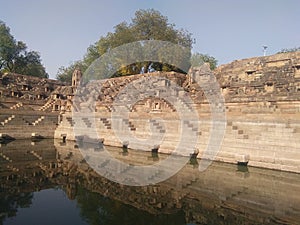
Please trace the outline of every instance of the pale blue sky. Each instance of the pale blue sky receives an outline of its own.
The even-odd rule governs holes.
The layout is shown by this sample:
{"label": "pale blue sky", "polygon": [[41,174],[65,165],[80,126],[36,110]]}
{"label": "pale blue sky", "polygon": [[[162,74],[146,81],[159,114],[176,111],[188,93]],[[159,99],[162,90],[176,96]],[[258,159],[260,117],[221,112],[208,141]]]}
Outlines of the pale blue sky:
{"label": "pale blue sky", "polygon": [[60,66],[68,66],[71,62],[81,59],[85,53],[88,46],[94,43],[102,36],[106,35],[108,31],[113,31],[113,27],[123,21],[129,22],[134,16],[134,12],[139,9],[153,8],[160,11],[164,15],[168,17],[170,23],[175,23],[177,28],[183,28],[192,33],[197,42],[193,47],[193,51],[210,54],[216,58],[220,65],[234,60],[262,55],[262,45],[268,45],[267,54],[273,54],[283,48],[300,47],[300,31],[299,27],[300,15],[300,0],[211,0],[207,1],[195,0],[73,0],[0,0],[0,20],[4,21],[16,39],[24,41],[30,49],[40,52],[43,62],[50,77],[54,78]]}

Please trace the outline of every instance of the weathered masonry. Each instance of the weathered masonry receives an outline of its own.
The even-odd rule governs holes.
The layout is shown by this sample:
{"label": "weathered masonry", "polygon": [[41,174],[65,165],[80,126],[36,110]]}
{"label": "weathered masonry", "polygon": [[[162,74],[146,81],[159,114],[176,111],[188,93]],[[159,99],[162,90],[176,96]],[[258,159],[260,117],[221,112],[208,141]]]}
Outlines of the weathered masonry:
{"label": "weathered masonry", "polygon": [[[199,152],[198,157],[203,157],[210,137],[215,135],[212,132],[211,107],[202,88],[194,80],[202,76],[200,71],[193,69],[188,75],[171,72],[165,73],[157,72],[103,80],[98,88],[91,90],[93,96],[76,95],[75,90],[80,83],[81,71],[75,70],[72,86],[65,86],[55,81],[43,79],[34,81],[26,80],[21,76],[7,74],[1,75],[0,98],[0,106],[1,116],[0,133],[9,135],[15,138],[27,137],[32,133],[38,133],[42,136],[70,140],[75,140],[74,128],[80,128],[80,132],[89,138],[95,138],[94,132],[96,129],[97,137],[104,141],[104,145],[123,146],[125,142],[128,148],[146,150],[150,150],[159,145],[159,152],[171,153],[181,141],[189,143],[189,138],[181,139],[182,126],[197,133],[197,141],[195,147]],[[248,165],[296,172],[300,172],[300,52],[294,52],[240,60],[224,65],[219,66],[214,73],[225,101],[226,123],[226,131],[221,147],[214,160],[233,163],[244,162]],[[151,85],[157,90],[152,96],[134,100],[134,96],[129,94],[146,88],[147,82],[138,82],[151,78],[157,78],[157,82]],[[180,118],[180,109],[188,113],[196,108],[199,120],[192,122],[188,120],[182,124]],[[170,86],[170,81],[178,87],[173,93],[176,105],[164,97],[165,90]],[[133,103],[124,109],[128,114],[128,118],[120,118],[116,114],[122,102]],[[156,142],[142,142],[150,136],[153,131],[159,135]],[[119,138],[129,134],[134,138],[130,139]],[[190,98],[190,102],[183,101],[186,95]],[[188,149],[191,155],[196,149]],[[47,126],[48,133],[42,133]],[[88,113],[82,113],[82,109],[86,109]],[[74,94],[77,97],[78,103],[74,99]]]}
{"label": "weathered masonry", "polygon": [[58,112],[50,112],[44,110],[49,108],[47,104],[46,104],[50,98],[54,90],[63,85],[62,83],[55,80],[45,79],[17,74],[8,73],[4,74],[0,74],[0,141],[2,142],[6,140],[37,138],[53,138],[55,130],[58,124]]}
{"label": "weathered masonry", "polygon": [[[248,163],[248,165],[289,171],[300,172],[300,52],[285,54],[281,54],[265,57],[261,57],[235,61],[229,64],[220,66],[214,72],[225,100],[227,124],[224,139],[215,160],[233,163],[242,162]],[[197,130],[198,139],[196,147],[199,151],[198,157],[202,158],[211,135],[212,124],[210,106],[203,92],[197,83],[193,82],[193,77],[201,76],[197,70],[192,70],[188,75],[173,73],[156,73],[109,79],[102,82],[100,91],[97,95],[95,114],[91,117],[87,114],[79,115],[78,120],[74,118],[79,108],[87,106],[87,99],[76,106],[73,117],[71,113],[65,113],[55,133],[55,138],[61,138],[62,133],[66,135],[66,139],[75,140],[74,127],[80,127],[81,132],[88,136],[93,136],[91,130],[96,129],[99,137],[104,140],[104,145],[121,146],[126,141],[129,148],[145,150],[151,150],[154,145],[159,145],[159,152],[171,153],[180,141],[181,122],[175,106],[165,99],[161,98],[161,94],[168,85],[168,80],[175,83],[187,93],[193,101],[189,103],[180,100],[183,94],[180,90],[176,95],[181,108],[187,111],[193,107],[197,109],[199,120],[196,124],[183,124],[191,129]],[[126,88],[131,84],[140,79],[144,79],[148,76],[166,78],[157,83],[158,92],[156,97],[146,98],[137,102],[126,109],[129,113],[128,119],[113,117],[116,110],[116,100],[122,96],[126,99]],[[128,133],[140,140],[147,139],[151,134],[151,129],[161,134],[162,141],[158,143],[141,142],[132,140],[121,140],[116,131],[121,135]],[[191,154],[195,149],[189,149]],[[140,85],[137,89],[143,89]],[[129,93],[127,100],[131,98]]]}

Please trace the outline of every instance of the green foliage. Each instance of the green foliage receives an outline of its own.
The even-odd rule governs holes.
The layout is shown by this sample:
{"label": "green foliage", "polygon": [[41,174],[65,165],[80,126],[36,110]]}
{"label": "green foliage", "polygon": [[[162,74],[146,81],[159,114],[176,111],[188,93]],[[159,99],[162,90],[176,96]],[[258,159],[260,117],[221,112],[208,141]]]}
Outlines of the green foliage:
{"label": "green foliage", "polygon": [[0,207],[1,211],[0,218],[0,224],[3,224],[6,219],[7,221],[7,218],[14,217],[17,215],[19,208],[28,208],[32,204],[33,194],[34,193],[9,193],[9,191],[5,192],[6,191],[2,191],[0,194]]}
{"label": "green foliage", "polygon": [[27,51],[27,45],[21,41],[16,41],[10,33],[10,29],[0,20],[0,72],[8,72],[17,73],[45,78],[48,78],[48,74],[46,72],[44,67],[41,63],[41,59],[39,53],[35,51]]}
{"label": "green foliage", "polygon": [[169,23],[167,17],[160,14],[160,12],[153,9],[147,10],[140,10],[135,13],[135,18],[132,19],[132,23],[130,24],[129,28],[133,33],[135,37],[135,41],[142,40],[156,40],[169,41],[173,43],[181,45],[191,49],[193,43],[192,38],[190,33],[184,30],[179,30],[175,29],[175,25]]}
{"label": "green foliage", "polygon": [[194,53],[191,57],[191,66],[194,67],[200,66],[204,63],[209,63],[211,71],[212,70],[214,70],[217,66],[217,61],[214,57],[210,56],[207,54]]}
{"label": "green foliage", "polygon": [[277,54],[281,53],[285,53],[292,52],[300,51],[300,47],[295,47],[293,48],[287,48],[280,50],[282,51],[277,52]]}
{"label": "green foliage", "polygon": [[[89,224],[94,225],[102,224],[109,225],[113,225],[117,224],[128,225],[155,224],[166,225],[172,224],[173,225],[184,224],[184,213],[181,211],[175,212],[171,214],[163,214],[154,216],[150,213],[145,210],[140,210],[134,207],[116,200],[112,200],[111,198],[103,196],[98,193],[90,191],[78,185],[76,196],[77,203],[80,210],[81,217]],[[135,195],[140,198],[143,196]],[[121,196],[119,192],[119,196]]]}
{"label": "green foliage", "polygon": [[[140,72],[144,65],[146,73],[149,65],[152,63],[154,69],[160,71],[176,71],[183,72],[182,70],[172,65],[163,64],[163,57],[180,57],[184,60],[186,58],[190,58],[193,41],[190,33],[184,30],[180,30],[176,29],[174,24],[169,24],[167,17],[163,16],[160,12],[153,9],[149,9],[147,10],[138,10],[135,15],[130,24],[123,22],[114,27],[114,32],[109,32],[106,36],[102,36],[97,42],[89,47],[86,54],[82,60],[78,62],[83,66],[83,72],[89,67],[94,60],[113,49],[122,45],[139,41],[150,40],[155,40],[166,41],[186,47],[189,50],[184,57],[181,55],[169,55],[165,52],[159,52],[160,48],[156,51],[161,62],[139,62],[128,65],[125,62],[123,66],[121,57],[119,64],[122,65],[113,76],[121,76],[125,75],[136,74]],[[72,63],[68,68],[61,68],[57,75],[57,79],[62,80],[60,79],[70,80],[72,74],[69,70],[75,67]],[[129,58],[131,53],[129,50],[128,54]]]}

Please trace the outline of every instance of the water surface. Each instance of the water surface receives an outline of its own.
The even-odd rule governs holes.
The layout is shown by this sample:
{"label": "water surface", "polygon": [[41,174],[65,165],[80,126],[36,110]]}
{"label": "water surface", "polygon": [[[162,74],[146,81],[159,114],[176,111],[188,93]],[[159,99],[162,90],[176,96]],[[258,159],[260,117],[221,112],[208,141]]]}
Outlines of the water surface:
{"label": "water surface", "polygon": [[[197,168],[197,160],[191,161],[177,174],[165,181],[158,184],[139,187],[128,186],[115,183],[99,175],[86,163],[74,142],[62,143],[51,140],[44,140],[39,142],[23,141],[14,141],[0,146],[0,218],[1,224],[31,224],[106,224],[205,224],[300,224],[300,175],[291,173],[255,168],[238,167],[234,165],[222,163],[214,163],[204,172],[200,172]],[[153,155],[148,152],[141,152],[130,150],[126,152],[119,148],[110,148],[111,154],[120,160],[134,164],[152,164],[164,159],[166,155]]]}

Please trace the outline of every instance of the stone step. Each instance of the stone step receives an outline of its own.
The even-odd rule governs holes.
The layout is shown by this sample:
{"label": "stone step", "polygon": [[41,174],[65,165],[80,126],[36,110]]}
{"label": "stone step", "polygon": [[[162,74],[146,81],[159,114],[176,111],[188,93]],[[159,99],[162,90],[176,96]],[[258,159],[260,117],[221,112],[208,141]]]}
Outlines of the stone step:
{"label": "stone step", "polygon": [[41,109],[38,110],[42,111],[45,111],[51,107],[52,107],[55,101],[56,100],[51,99],[49,100],[45,103],[46,104],[39,108]]}
{"label": "stone step", "polygon": [[106,118],[100,118],[100,120],[104,125],[107,129],[111,129],[112,126],[110,121]]}
{"label": "stone step", "polygon": [[129,121],[129,119],[122,119],[122,122],[125,123],[126,127],[127,125],[128,127],[131,131],[136,131],[136,128],[132,121]]}
{"label": "stone step", "polygon": [[43,157],[33,150],[29,152],[32,154],[40,160],[44,159],[43,158]]}
{"label": "stone step", "polygon": [[17,109],[23,106],[23,103],[20,102],[16,104],[15,105],[10,107],[10,109]]}
{"label": "stone step", "polygon": [[12,115],[10,116],[2,122],[1,123],[2,126],[4,126],[15,118],[15,115]]}
{"label": "stone step", "polygon": [[31,124],[34,126],[36,126],[37,125],[45,119],[45,116],[41,116]]}
{"label": "stone step", "polygon": [[0,151],[0,156],[4,159],[9,162],[12,162],[12,160],[6,155],[1,152]]}

